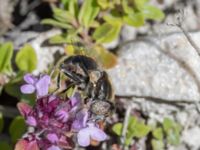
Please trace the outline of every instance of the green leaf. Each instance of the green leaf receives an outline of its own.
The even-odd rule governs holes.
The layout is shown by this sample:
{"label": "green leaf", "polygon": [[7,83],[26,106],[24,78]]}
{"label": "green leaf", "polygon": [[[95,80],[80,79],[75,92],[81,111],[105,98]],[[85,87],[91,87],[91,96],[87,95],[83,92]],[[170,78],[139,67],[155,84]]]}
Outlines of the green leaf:
{"label": "green leaf", "polygon": [[61,1],[64,6],[65,10],[69,11],[73,16],[73,17],[77,17],[78,11],[78,3],[77,2],[79,1],[75,0],[61,0]]}
{"label": "green leaf", "polygon": [[154,139],[155,138],[159,140],[163,140],[163,135],[164,137],[162,128],[158,127],[160,128],[156,128],[153,132]]}
{"label": "green leaf", "polygon": [[36,95],[34,94],[21,94],[20,97],[20,101],[22,101],[30,105],[31,106],[33,106],[35,104],[36,100]]}
{"label": "green leaf", "polygon": [[112,53],[107,50],[101,45],[96,45],[94,48],[94,50],[92,50],[86,53],[87,55],[92,57],[96,59],[94,60],[97,60],[103,67],[104,68],[108,69],[114,67],[117,63],[117,57]]}
{"label": "green leaf", "polygon": [[168,131],[167,134],[167,142],[172,145],[179,145],[180,143],[180,133],[172,129]]}
{"label": "green leaf", "polygon": [[118,24],[122,24],[121,23],[123,20],[121,16],[105,15],[103,18],[106,22],[112,25]]}
{"label": "green leaf", "polygon": [[132,117],[132,115],[129,119],[129,121],[127,133],[127,138],[132,138],[134,137],[141,138],[147,135],[149,132],[151,128],[147,125],[146,125],[142,122],[138,122],[136,117]]}
{"label": "green leaf", "polygon": [[69,4],[68,8],[69,12],[75,17],[79,16],[78,15],[78,5],[77,0],[70,0],[68,6]]}
{"label": "green leaf", "polygon": [[92,28],[96,28],[100,26],[100,23],[99,22],[94,20],[94,21],[90,23],[90,27]]}
{"label": "green leaf", "polygon": [[48,42],[51,44],[62,44],[70,42],[70,41],[67,37],[66,35],[60,34],[58,35],[52,36],[49,40],[48,38]]}
{"label": "green leaf", "polygon": [[0,149],[3,150],[12,150],[12,148],[10,144],[9,144],[5,141],[0,141]]}
{"label": "green leaf", "polygon": [[4,122],[3,115],[0,111],[0,134],[2,131],[4,126]]}
{"label": "green leaf", "polygon": [[98,5],[103,9],[105,9],[109,7],[109,1],[107,0],[97,0]]}
{"label": "green leaf", "polygon": [[128,139],[128,136],[125,140],[125,145],[128,146],[130,145],[133,139],[134,138],[130,137]]}
{"label": "green leaf", "polygon": [[78,19],[80,24],[84,25],[85,27],[89,27],[91,23],[92,23],[98,14],[100,9],[96,1],[94,0],[85,0],[83,3],[83,4],[79,13]]}
{"label": "green leaf", "polygon": [[15,84],[6,84],[5,89],[6,93],[14,97],[19,98],[20,98],[21,94],[20,91],[20,87],[19,89],[20,85],[21,84],[17,83]]}
{"label": "green leaf", "polygon": [[26,44],[25,46],[20,49],[16,56],[15,62],[16,62],[18,68],[23,71],[30,72],[31,72],[36,69],[37,65],[37,58],[36,54],[34,50],[31,46],[32,45]]}
{"label": "green leaf", "polygon": [[163,122],[163,126],[165,133],[166,131],[167,142],[170,144],[174,145],[178,145],[180,142],[180,134],[181,128],[180,124],[179,124],[168,118],[165,118]]}
{"label": "green leaf", "polygon": [[164,150],[164,145],[163,141],[159,140],[152,139],[151,143],[153,148],[153,150]]}
{"label": "green leaf", "polygon": [[133,0],[127,1],[129,0],[122,0],[122,5],[123,9],[126,14],[133,13],[134,13],[134,1]]}
{"label": "green leaf", "polygon": [[142,9],[149,0],[134,0],[135,7],[140,10]]}
{"label": "green leaf", "polygon": [[149,5],[145,5],[142,10],[142,12],[145,18],[147,19],[162,20],[165,16],[163,12],[158,8],[154,6]]}
{"label": "green leaf", "polygon": [[5,73],[10,73],[12,70],[11,63],[11,59],[13,55],[13,44],[10,42],[6,42],[6,43],[1,45],[0,48],[0,72]]}
{"label": "green leaf", "polygon": [[73,29],[69,30],[67,31],[69,32],[65,33],[52,36],[49,40],[48,38],[48,42],[51,44],[65,44],[65,43],[67,44],[72,42],[72,39],[77,39],[77,36],[79,35],[77,35],[79,31],[78,29],[76,30],[71,30]]}
{"label": "green leaf", "polygon": [[145,136],[150,132],[151,128],[147,125],[146,125],[142,122],[137,122],[137,124],[135,126],[134,132],[132,133],[134,137],[141,138]]}
{"label": "green leaf", "polygon": [[135,128],[135,126],[137,123],[137,118],[132,116],[129,117],[128,130],[130,132],[134,132]]}
{"label": "green leaf", "polygon": [[54,7],[56,8],[53,8],[54,17],[59,21],[65,23],[69,23],[69,24],[74,21],[74,18],[73,14],[72,14],[69,12],[62,9],[61,9]]}
{"label": "green leaf", "polygon": [[139,27],[143,25],[144,25],[145,21],[144,15],[142,13],[138,12],[136,13],[132,13],[124,16],[123,19],[125,23],[131,26],[135,27]]}
{"label": "green leaf", "polygon": [[163,125],[165,131],[168,132],[168,130],[173,129],[179,132],[180,132],[182,128],[180,124],[175,122],[174,120],[168,118],[164,118]]}
{"label": "green leaf", "polygon": [[24,72],[18,72],[18,73],[15,78],[9,81],[10,82],[6,84],[4,88],[6,92],[7,93],[12,96],[17,98],[20,99],[21,93],[20,89],[19,87],[21,86],[23,79]]}
{"label": "green leaf", "polygon": [[15,78],[9,81],[10,82],[6,84],[4,88],[6,92],[7,93],[12,96],[17,98],[17,99],[25,101],[27,104],[32,105],[35,103],[35,98],[36,100],[35,94],[25,94],[21,93],[20,88],[18,88],[22,85],[23,81],[24,72],[18,72]]}
{"label": "green leaf", "polygon": [[61,0],[61,2],[65,7],[69,5],[67,4],[72,0]]}
{"label": "green leaf", "polygon": [[[127,146],[131,144],[133,137],[141,138],[145,136],[149,133],[151,128],[143,123],[144,122],[138,122],[136,117],[132,117],[132,115],[129,119],[129,121],[126,135],[125,139],[125,143]],[[116,123],[112,128],[113,132],[117,134],[119,136],[121,136],[122,129],[123,127],[122,123]]]}
{"label": "green leaf", "polygon": [[17,116],[11,123],[10,127],[9,128],[9,133],[11,136],[12,142],[14,142],[14,143],[19,139],[20,139],[25,132],[26,131],[26,127],[25,122],[23,117],[19,116]]}
{"label": "green leaf", "polygon": [[50,25],[65,29],[69,29],[73,27],[72,26],[66,23],[64,23],[57,21],[53,19],[43,19],[41,23],[44,24]]}
{"label": "green leaf", "polygon": [[98,43],[107,43],[111,42],[118,37],[119,33],[121,29],[121,24],[118,24],[112,25],[108,23],[105,23],[97,28],[96,29],[92,36],[96,41]]}
{"label": "green leaf", "polygon": [[126,139],[125,143],[126,145],[130,145],[132,140],[134,137],[141,138],[147,135],[149,132],[151,128],[143,123],[144,122],[139,122],[136,117],[130,116],[127,130]]}
{"label": "green leaf", "polygon": [[168,129],[169,131],[172,127],[173,129],[173,125],[174,123],[171,119],[167,118],[164,118],[163,125],[165,131],[168,132]]}
{"label": "green leaf", "polygon": [[65,52],[67,56],[70,56],[75,55],[75,49],[73,45],[71,44],[69,44],[65,46]]}
{"label": "green leaf", "polygon": [[119,136],[121,136],[123,126],[122,123],[118,123],[114,124],[114,126],[112,127],[112,131]]}

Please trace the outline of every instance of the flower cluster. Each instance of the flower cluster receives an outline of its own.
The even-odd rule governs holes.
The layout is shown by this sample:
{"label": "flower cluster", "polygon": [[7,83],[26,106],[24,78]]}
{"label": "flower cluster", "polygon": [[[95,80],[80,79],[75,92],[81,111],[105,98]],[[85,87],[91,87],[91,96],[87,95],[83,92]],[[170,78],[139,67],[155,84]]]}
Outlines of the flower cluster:
{"label": "flower cluster", "polygon": [[[24,93],[32,93],[36,90],[37,96],[36,104],[32,107],[27,104],[23,102],[18,103],[18,108],[21,114],[25,119],[26,123],[28,126],[28,130],[21,140],[19,140],[15,147],[15,150],[40,150],[38,149],[47,150],[54,150],[71,149],[74,147],[74,143],[77,142],[81,146],[89,146],[92,140],[99,142],[106,140],[107,136],[104,132],[99,126],[96,122],[92,121],[90,112],[88,108],[82,103],[81,97],[79,93],[75,93],[71,98],[64,99],[56,95],[48,94],[48,88],[50,84],[50,77],[47,75],[42,76],[38,79],[29,74],[24,76],[24,80],[28,83],[21,87],[21,91]],[[75,135],[76,141],[72,140]]]}

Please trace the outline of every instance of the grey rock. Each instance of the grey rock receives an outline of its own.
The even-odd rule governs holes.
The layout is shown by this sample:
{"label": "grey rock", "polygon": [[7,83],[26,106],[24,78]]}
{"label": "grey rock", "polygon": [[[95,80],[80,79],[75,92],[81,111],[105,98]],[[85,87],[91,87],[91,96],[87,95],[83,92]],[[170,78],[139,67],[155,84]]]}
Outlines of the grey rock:
{"label": "grey rock", "polygon": [[6,36],[6,38],[2,38],[3,41],[12,41],[14,46],[15,51],[16,50],[19,50],[24,44],[30,42],[32,40],[33,40],[39,36],[39,33],[31,31],[22,32],[19,30],[13,30],[13,31],[6,33],[7,38]]}
{"label": "grey rock", "polygon": [[173,7],[178,1],[179,0],[165,0],[159,3],[159,1],[157,0],[152,0],[149,2],[153,5],[158,7],[162,9],[165,9],[169,7]]}
{"label": "grey rock", "polygon": [[137,30],[137,29],[131,26],[125,25],[124,25],[121,32],[121,37],[122,41],[126,41],[131,40],[136,38]]}
{"label": "grey rock", "polygon": [[4,1],[6,0],[0,0],[0,5],[1,3],[0,8],[0,34],[4,33],[6,31],[13,26],[11,22],[12,22],[12,13],[14,9],[14,1],[8,0]]}
{"label": "grey rock", "polygon": [[[112,79],[116,94],[121,95],[133,95],[131,94],[141,95],[156,96],[167,99],[188,99],[199,100],[199,85],[200,74],[198,71],[200,68],[200,64],[199,57],[188,42],[183,34],[176,33],[178,34],[172,34],[167,36],[153,37],[146,38],[139,41],[133,41],[129,43],[124,45],[119,51],[118,65],[108,71]],[[197,43],[200,36],[200,32],[196,33],[193,33],[192,36]]]}
{"label": "grey rock", "polygon": [[[149,100],[151,98],[133,98],[128,100],[130,100],[137,105],[133,108],[139,108],[145,115],[149,116],[148,123],[158,122],[162,123],[163,119],[166,117],[173,119],[183,126],[183,135],[180,147],[170,147],[170,149],[187,149],[184,145],[188,145],[191,150],[200,148],[200,144],[197,143],[200,138],[200,120],[196,105],[195,104],[200,101],[200,58],[197,52],[193,48],[182,33],[172,33],[168,34],[155,36],[151,36],[138,40],[131,41],[122,45],[118,52],[118,64],[113,68],[108,70],[108,73],[111,78],[116,95],[126,96],[131,95],[157,97],[157,98],[164,99],[171,103],[161,103]],[[179,108],[173,104],[174,100],[178,101],[184,100],[188,102],[192,102],[194,104],[185,104],[183,108]],[[199,44],[200,32],[190,33],[190,34],[195,43]]]}
{"label": "grey rock", "polygon": [[51,37],[58,34],[61,34],[61,31],[57,29],[53,29],[46,32],[44,32],[40,34],[33,40],[30,43],[35,50],[36,52],[38,61],[37,68],[34,72],[34,74],[38,74],[42,72],[47,71],[48,67],[53,63],[55,58],[54,59],[54,55],[56,52],[60,52],[58,53],[62,54],[64,53],[64,49],[62,45],[60,46],[42,46],[43,42],[50,38]]}
{"label": "grey rock", "polygon": [[199,140],[200,138],[200,128],[198,127],[194,127],[192,128],[191,128],[188,130],[184,132],[182,138],[184,142],[188,144],[191,148],[193,150],[199,150],[200,144]]}

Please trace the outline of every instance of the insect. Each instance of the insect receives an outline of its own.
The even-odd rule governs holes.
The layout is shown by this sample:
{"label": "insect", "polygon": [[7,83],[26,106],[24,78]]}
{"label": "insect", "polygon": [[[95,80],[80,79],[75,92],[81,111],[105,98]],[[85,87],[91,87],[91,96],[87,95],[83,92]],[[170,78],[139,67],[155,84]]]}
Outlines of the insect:
{"label": "insect", "polygon": [[[112,102],[111,101],[113,93],[112,92],[112,87],[110,81],[106,72],[101,69],[98,65],[95,60],[90,57],[83,55],[76,55],[66,58],[60,65],[59,70],[70,79],[70,83],[63,92],[67,91],[70,87],[77,86],[78,89],[84,91],[85,95],[86,95],[85,102],[86,102],[90,101],[91,105],[90,109],[93,114],[99,116],[105,116],[109,114],[113,109],[114,107]],[[58,88],[59,88],[60,77],[59,73],[57,84]]]}

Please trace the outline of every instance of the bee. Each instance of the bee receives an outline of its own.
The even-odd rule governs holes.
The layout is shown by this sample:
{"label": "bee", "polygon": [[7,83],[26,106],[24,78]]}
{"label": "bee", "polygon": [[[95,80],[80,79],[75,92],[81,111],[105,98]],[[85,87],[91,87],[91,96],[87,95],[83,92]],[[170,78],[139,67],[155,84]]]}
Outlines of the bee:
{"label": "bee", "polygon": [[[104,117],[108,115],[113,111],[114,107],[113,102],[111,102],[113,94],[112,86],[107,73],[101,69],[93,58],[83,55],[74,55],[67,58],[60,64],[59,69],[63,74],[69,78],[70,82],[70,83],[63,92],[67,91],[71,87],[75,86],[80,90],[84,92],[86,96],[85,101],[85,103],[90,103],[90,109],[92,113],[93,114],[99,117]],[[57,85],[59,89],[60,75],[60,73],[57,80]]]}

